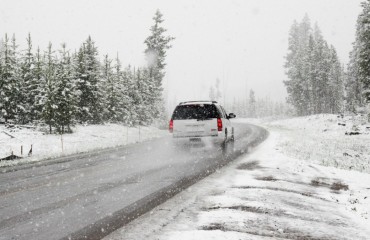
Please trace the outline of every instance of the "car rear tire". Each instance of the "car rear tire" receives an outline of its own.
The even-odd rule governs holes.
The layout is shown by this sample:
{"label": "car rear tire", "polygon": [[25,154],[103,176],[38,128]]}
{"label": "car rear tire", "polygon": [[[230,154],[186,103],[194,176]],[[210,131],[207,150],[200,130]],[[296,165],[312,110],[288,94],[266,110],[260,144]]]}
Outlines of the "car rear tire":
{"label": "car rear tire", "polygon": [[222,150],[224,158],[227,159],[231,158],[234,152],[234,135],[232,135],[228,140],[227,136],[227,132],[226,131],[224,142],[223,140],[222,146]]}

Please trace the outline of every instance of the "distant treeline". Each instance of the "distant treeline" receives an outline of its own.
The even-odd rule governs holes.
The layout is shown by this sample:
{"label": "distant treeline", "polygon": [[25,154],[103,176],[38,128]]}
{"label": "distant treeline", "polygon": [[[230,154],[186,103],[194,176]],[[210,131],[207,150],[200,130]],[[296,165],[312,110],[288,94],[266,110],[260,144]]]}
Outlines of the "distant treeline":
{"label": "distant treeline", "polygon": [[261,118],[283,116],[291,115],[289,107],[285,102],[281,101],[275,101],[268,97],[262,98],[258,98],[255,93],[253,89],[250,89],[247,99],[234,99],[232,104],[228,107],[229,111],[236,113],[238,117],[255,118]]}
{"label": "distant treeline", "polygon": [[[238,117],[251,118],[261,118],[282,116],[293,115],[291,107],[283,101],[275,101],[268,97],[262,98],[257,98],[254,90],[251,88],[244,98],[235,98],[231,101],[225,102],[225,106],[228,111],[235,113]],[[210,87],[209,92],[209,99],[217,101],[222,103],[222,94],[220,88],[220,80],[216,79],[215,85]]]}
{"label": "distant treeline", "polygon": [[90,35],[77,51],[72,52],[66,48],[66,44],[62,44],[61,49],[55,50],[50,43],[46,51],[41,52],[39,48],[34,52],[30,33],[27,39],[27,49],[19,51],[14,34],[10,40],[7,33],[0,45],[0,117],[4,118],[6,122],[11,121],[21,124],[36,123],[44,123],[48,125],[51,133],[54,129],[61,134],[70,130],[70,126],[77,122],[96,124],[107,122],[118,122],[130,125],[144,125],[151,124],[153,120],[163,118],[164,110],[162,95],[162,80],[165,74],[165,61],[166,51],[172,46],[168,45],[173,38],[164,35],[166,30],[160,26],[163,21],[161,12],[157,11],[153,18],[155,22],[151,29],[151,35],[145,40],[146,48],[145,53],[148,60],[148,66],[137,68],[128,66],[123,68],[117,55],[113,60],[105,55],[103,61],[99,60],[97,48]]}
{"label": "distant treeline", "polygon": [[[309,17],[306,15],[301,22],[294,22],[291,28],[289,38],[289,49],[287,54],[285,67],[287,71],[288,80],[284,82],[287,88],[288,96],[288,102],[293,105],[297,115],[304,115],[324,113],[341,113],[347,111],[355,112],[360,108],[365,106],[366,102],[370,101],[370,86],[369,82],[370,76],[370,39],[365,39],[363,25],[366,21],[370,21],[369,11],[364,9],[364,13],[360,15],[358,22],[357,37],[354,45],[354,49],[351,53],[351,60],[346,70],[339,60],[334,46],[328,44],[323,37],[317,23],[312,29]],[[363,4],[364,8],[369,8],[369,1]],[[367,20],[365,21],[365,12],[367,12]]]}

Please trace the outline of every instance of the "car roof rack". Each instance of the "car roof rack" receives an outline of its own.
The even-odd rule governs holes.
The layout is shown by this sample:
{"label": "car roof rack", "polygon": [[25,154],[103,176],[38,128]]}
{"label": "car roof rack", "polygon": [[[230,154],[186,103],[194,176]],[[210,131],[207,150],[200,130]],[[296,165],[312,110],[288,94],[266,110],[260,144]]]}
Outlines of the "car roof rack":
{"label": "car roof rack", "polygon": [[189,103],[201,102],[205,102],[209,103],[210,102],[216,104],[217,104],[217,101],[203,100],[199,100],[197,101],[188,101],[180,102],[179,105]]}

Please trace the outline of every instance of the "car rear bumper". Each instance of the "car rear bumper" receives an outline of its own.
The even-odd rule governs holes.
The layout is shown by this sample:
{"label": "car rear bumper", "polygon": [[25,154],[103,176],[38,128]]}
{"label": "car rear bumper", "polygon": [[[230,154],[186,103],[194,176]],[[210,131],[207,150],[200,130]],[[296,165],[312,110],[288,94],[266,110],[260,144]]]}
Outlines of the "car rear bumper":
{"label": "car rear bumper", "polygon": [[219,135],[207,136],[195,135],[185,135],[173,134],[173,137],[174,141],[179,142],[185,141],[186,142],[200,142],[218,144],[223,143],[223,142],[225,138],[224,134],[221,133],[221,132],[217,134]]}

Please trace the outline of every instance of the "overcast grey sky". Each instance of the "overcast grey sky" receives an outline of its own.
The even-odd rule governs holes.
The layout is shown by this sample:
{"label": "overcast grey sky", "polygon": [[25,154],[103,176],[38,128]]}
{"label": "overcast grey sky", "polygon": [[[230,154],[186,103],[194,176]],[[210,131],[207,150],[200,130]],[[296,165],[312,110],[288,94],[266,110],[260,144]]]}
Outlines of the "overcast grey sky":
{"label": "overcast grey sky", "polygon": [[154,13],[158,8],[163,13],[168,34],[176,38],[173,42],[173,47],[168,53],[167,64],[167,74],[164,84],[170,100],[207,99],[209,86],[215,82],[216,78],[220,78],[223,90],[226,89],[226,100],[243,97],[248,89],[253,88],[259,97],[269,96],[273,99],[282,100],[287,96],[282,82],[285,78],[283,63],[287,51],[288,33],[294,19],[301,20],[306,12],[311,19],[312,23],[317,22],[326,40],[335,46],[343,63],[347,63],[351,44],[354,40],[356,19],[360,11],[360,0],[190,0],[137,0],[133,1],[115,0],[63,0],[59,1],[41,0],[0,0],[0,35],[15,33],[20,47],[24,46],[27,33],[31,32],[34,45],[45,49],[50,40],[57,49],[64,41],[71,50],[77,49],[89,34],[97,44],[100,55],[108,53],[112,58],[118,53],[123,63],[138,66],[145,64],[143,51],[145,47],[143,41],[148,36]]}

